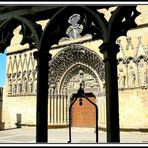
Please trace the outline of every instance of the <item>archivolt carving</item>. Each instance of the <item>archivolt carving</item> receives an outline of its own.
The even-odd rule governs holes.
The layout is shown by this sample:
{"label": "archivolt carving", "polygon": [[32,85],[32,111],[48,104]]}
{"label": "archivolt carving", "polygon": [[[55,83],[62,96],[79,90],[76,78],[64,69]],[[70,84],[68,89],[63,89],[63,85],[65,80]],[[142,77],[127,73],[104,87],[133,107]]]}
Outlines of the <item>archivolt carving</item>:
{"label": "archivolt carving", "polygon": [[94,52],[87,49],[79,45],[71,45],[57,55],[49,64],[49,87],[53,85],[58,83],[60,80],[62,76],[68,68],[75,64],[80,63],[84,64],[90,67],[95,71],[97,72],[99,76],[102,81],[104,80],[104,63],[103,63],[101,58],[95,53]]}
{"label": "archivolt carving", "polygon": [[60,90],[59,90],[61,94],[64,94],[65,89],[71,93],[71,91],[76,92],[79,88],[81,83],[82,85],[82,86],[85,91],[89,90],[93,91],[91,90],[95,91],[94,89],[100,90],[100,86],[98,78],[94,72],[90,67],[88,67],[85,65],[79,63],[69,68],[69,70],[65,72],[63,79],[62,77],[62,82],[60,84]]}

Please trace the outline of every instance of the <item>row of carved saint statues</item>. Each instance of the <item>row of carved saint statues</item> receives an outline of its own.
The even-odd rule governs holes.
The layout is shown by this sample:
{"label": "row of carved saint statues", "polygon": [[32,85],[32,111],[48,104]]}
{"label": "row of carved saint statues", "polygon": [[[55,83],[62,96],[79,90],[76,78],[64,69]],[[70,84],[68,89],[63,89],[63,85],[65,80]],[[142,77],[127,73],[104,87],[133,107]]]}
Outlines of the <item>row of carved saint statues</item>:
{"label": "row of carved saint statues", "polygon": [[148,85],[148,65],[147,61],[143,58],[140,59],[136,61],[134,59],[130,59],[127,64],[122,61],[120,61],[118,65],[118,84],[119,88],[123,88],[121,89],[128,88],[139,88],[137,87],[146,88]]}
{"label": "row of carved saint statues", "polygon": [[[140,87],[145,88],[148,86],[148,64],[147,62],[143,57],[136,62],[132,59],[127,63],[126,63],[121,60],[118,64],[118,86],[123,89]],[[31,69],[29,70],[19,71],[15,73],[8,73],[7,76],[7,81],[8,95],[29,95],[36,94],[37,86],[37,69],[31,70]],[[99,83],[98,85],[95,86],[99,86]],[[69,81],[68,85],[70,83]],[[67,87],[70,88],[70,87],[71,86]]]}
{"label": "row of carved saint statues", "polygon": [[7,75],[8,91],[8,95],[23,95],[36,94],[37,82],[37,69],[33,70],[25,70],[22,72],[20,71],[16,73],[8,74]]}

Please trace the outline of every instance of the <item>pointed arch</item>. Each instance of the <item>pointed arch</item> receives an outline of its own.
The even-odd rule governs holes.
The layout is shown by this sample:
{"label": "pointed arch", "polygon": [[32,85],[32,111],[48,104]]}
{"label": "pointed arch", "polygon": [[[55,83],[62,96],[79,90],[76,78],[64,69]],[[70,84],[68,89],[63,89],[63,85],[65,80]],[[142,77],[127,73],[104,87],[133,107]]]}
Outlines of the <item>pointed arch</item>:
{"label": "pointed arch", "polygon": [[27,71],[28,68],[26,67],[28,66],[27,62],[28,64],[27,59],[27,54],[24,54],[23,62],[22,69],[23,71]]}
{"label": "pointed arch", "polygon": [[22,72],[23,70],[23,64],[22,59],[22,55],[19,55],[18,66],[18,73],[19,71]]}
{"label": "pointed arch", "polygon": [[135,64],[136,61],[134,57],[129,56],[126,60],[126,63],[128,63],[132,60]]}
{"label": "pointed arch", "polygon": [[12,68],[13,73],[17,73],[18,71],[18,66],[17,57],[18,56],[14,55],[13,60],[14,58]]}
{"label": "pointed arch", "polygon": [[91,50],[87,48],[80,45],[72,45],[70,46],[69,46],[64,49],[56,55],[55,56],[49,64],[49,80],[50,84],[48,85],[54,85],[60,82],[62,76],[68,68],[78,63],[83,64],[92,68],[98,75],[101,80],[104,81],[104,64],[101,58],[98,54]]}
{"label": "pointed arch", "polygon": [[131,37],[127,37],[126,40],[127,41],[126,50],[133,50],[134,49],[132,41],[132,38]]}
{"label": "pointed arch", "polygon": [[147,57],[144,55],[139,55],[137,58],[137,62],[138,62],[142,59],[144,59],[144,61],[147,61]]}
{"label": "pointed arch", "polygon": [[13,57],[9,56],[9,60],[7,70],[7,74],[14,72],[13,71],[13,67],[12,64],[13,66],[12,62],[12,58]]}
{"label": "pointed arch", "polygon": [[[60,80],[59,85],[59,93],[60,95],[63,89],[64,85],[68,85],[67,84],[73,77],[74,76],[78,73],[78,71],[82,70],[86,75],[87,72],[87,75],[92,76],[95,81],[94,81],[93,85],[95,85],[96,82],[97,85],[96,86],[98,91],[101,91],[103,87],[103,84],[97,72],[91,67],[83,63],[76,63],[74,64],[67,69],[63,74],[63,75]],[[77,90],[79,88],[76,88],[76,92]],[[85,89],[86,91],[86,86]],[[70,89],[69,87],[68,89]]]}
{"label": "pointed arch", "polygon": [[146,54],[144,46],[142,42],[141,37],[138,37],[138,44],[136,52],[136,57],[138,58],[140,56],[144,56]]}
{"label": "pointed arch", "polygon": [[[80,6],[74,7],[70,7],[64,6],[66,7],[62,7],[58,12],[54,14],[47,24],[41,37],[39,50],[43,50],[47,52],[53,44],[58,44],[59,40],[63,37],[67,36],[66,33],[66,29],[67,29],[69,25],[68,22],[68,18],[75,13],[79,13],[83,18],[84,19],[82,22],[84,26],[84,31],[81,32],[83,33],[81,34],[90,33],[92,36],[94,32],[97,34],[100,39],[107,40],[107,22],[102,14],[97,11],[95,11],[89,7]],[[95,26],[92,24],[90,23],[93,23],[97,26]],[[62,17],[62,22],[61,20]],[[48,39],[47,37],[48,35]]]}
{"label": "pointed arch", "polygon": [[34,62],[32,53],[30,51],[29,56],[29,58],[27,64],[27,71],[32,70],[34,70],[34,65],[35,63]]}

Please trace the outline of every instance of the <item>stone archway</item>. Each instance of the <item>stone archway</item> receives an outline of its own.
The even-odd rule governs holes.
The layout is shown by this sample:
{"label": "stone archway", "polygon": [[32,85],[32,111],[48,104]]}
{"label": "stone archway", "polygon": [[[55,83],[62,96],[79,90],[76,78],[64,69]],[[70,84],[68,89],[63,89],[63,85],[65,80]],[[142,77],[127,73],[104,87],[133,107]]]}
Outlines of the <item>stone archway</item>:
{"label": "stone archway", "polygon": [[79,62],[79,63],[72,65],[64,74],[60,82],[59,91],[60,94],[64,94],[65,92],[69,97],[72,93],[76,93],[80,86],[80,82],[83,81],[84,83],[84,88],[85,92],[92,92],[96,94],[103,89],[102,84],[102,82],[99,77],[97,73],[90,67],[85,64],[83,64]]}
{"label": "stone archway", "polygon": [[[78,90],[80,86],[80,83],[83,83],[83,87],[85,91],[86,94],[87,92],[87,97],[89,97],[89,99],[99,106],[101,104],[97,103],[99,102],[98,92],[102,92],[103,91],[102,82],[99,78],[98,74],[90,67],[86,65],[81,63],[77,63],[77,64],[72,65],[64,74],[60,82],[59,93],[61,94],[65,94],[68,96],[67,105],[67,114],[69,114],[69,107],[72,100],[70,100],[70,96],[75,93],[77,93]],[[95,127],[96,119],[96,115],[94,106],[88,101],[85,99],[83,99],[83,103],[82,107],[79,103],[79,98],[75,103],[72,108],[72,112],[71,116],[72,120],[72,126],[75,127]],[[95,96],[88,96],[92,91],[94,95],[95,93]]]}
{"label": "stone archway", "polygon": [[87,68],[87,71],[92,71],[92,75],[97,75],[92,77],[97,77],[98,81],[97,79],[98,83],[100,81],[104,82],[104,64],[101,58],[98,54],[91,50],[87,48],[80,45],[70,45],[61,52],[57,54],[49,64],[49,83],[50,81],[49,88],[56,86],[60,93],[61,89],[61,84],[64,78],[65,76],[66,78],[66,73],[68,70],[68,69],[72,68],[71,70],[74,68],[78,69],[79,66],[85,71],[84,69]]}
{"label": "stone archway", "polygon": [[[100,115],[99,122],[100,123],[102,123],[104,127],[105,125],[105,105],[104,82],[104,65],[102,59],[98,55],[98,54],[91,50],[80,45],[70,45],[70,46],[66,48],[56,55],[49,64],[49,83],[50,81],[49,88],[49,108],[50,124],[59,124],[63,125],[68,124],[68,113],[70,102],[70,96],[74,93],[76,93],[79,87],[80,81],[84,80],[84,89],[86,93],[90,93],[91,92],[96,96],[95,101],[95,102],[98,106],[100,108],[99,117]],[[54,99],[52,99],[52,96],[54,96]],[[55,98],[55,96],[59,96]]]}

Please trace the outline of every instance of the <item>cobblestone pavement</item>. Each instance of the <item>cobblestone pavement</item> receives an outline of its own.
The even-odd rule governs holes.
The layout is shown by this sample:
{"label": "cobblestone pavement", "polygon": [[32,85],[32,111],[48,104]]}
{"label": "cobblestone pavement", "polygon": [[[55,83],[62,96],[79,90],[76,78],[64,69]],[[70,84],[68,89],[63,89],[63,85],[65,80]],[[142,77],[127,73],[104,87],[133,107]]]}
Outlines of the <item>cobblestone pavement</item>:
{"label": "cobblestone pavement", "polygon": [[[36,143],[35,137],[36,135],[36,131],[35,127],[21,127],[23,128],[5,130],[1,131],[0,132],[0,144],[21,143]],[[72,128],[72,143],[95,143],[95,138],[96,134],[94,133],[94,129],[88,128]],[[120,132],[120,143],[125,143],[148,144],[148,133],[142,132]],[[69,139],[69,132],[68,128],[63,128],[59,129],[49,129],[48,132],[48,143],[56,144],[57,143],[67,143]],[[106,143],[106,132],[100,131],[99,132],[99,143]]]}

